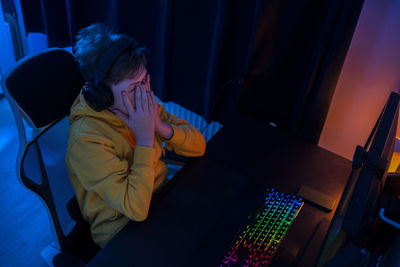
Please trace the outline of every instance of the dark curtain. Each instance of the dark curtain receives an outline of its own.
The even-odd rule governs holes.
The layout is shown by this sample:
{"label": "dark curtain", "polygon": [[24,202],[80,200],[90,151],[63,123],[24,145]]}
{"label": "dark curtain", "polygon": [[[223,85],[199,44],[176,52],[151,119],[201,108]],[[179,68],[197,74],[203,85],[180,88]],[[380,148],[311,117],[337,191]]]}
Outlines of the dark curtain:
{"label": "dark curtain", "polygon": [[50,0],[21,0],[26,24],[27,31],[40,31],[47,34],[49,46],[65,47],[72,44],[79,29],[95,22],[102,22],[117,32],[129,34],[149,49],[149,64],[152,88],[163,101],[173,101],[201,115],[208,121],[212,119],[220,89],[224,83],[233,79],[241,79],[245,73],[259,0],[240,1],[222,0],[193,1],[179,0],[114,1],[110,0],[87,0],[83,1],[75,0],[58,1]]}
{"label": "dark curtain", "polygon": [[244,112],[263,118],[274,123],[279,127],[287,130],[309,142],[317,144],[326,118],[340,72],[363,5],[363,0],[340,0],[330,1],[308,0],[297,1],[285,0],[262,1],[249,65],[241,90],[239,109]]}
{"label": "dark curtain", "polygon": [[328,1],[312,0],[210,0],[196,1],[174,0],[119,1],[105,0],[67,0],[63,1],[45,0],[21,0],[27,32],[41,31],[47,34],[50,46],[70,46],[79,29],[95,22],[102,22],[117,32],[130,34],[142,44],[149,48],[149,65],[152,81],[152,88],[163,101],[173,101],[203,116],[207,121],[214,120],[223,121],[234,113],[237,102],[239,110],[271,121],[281,127],[314,143],[318,141],[334,90],[361,8],[363,0],[332,0]]}

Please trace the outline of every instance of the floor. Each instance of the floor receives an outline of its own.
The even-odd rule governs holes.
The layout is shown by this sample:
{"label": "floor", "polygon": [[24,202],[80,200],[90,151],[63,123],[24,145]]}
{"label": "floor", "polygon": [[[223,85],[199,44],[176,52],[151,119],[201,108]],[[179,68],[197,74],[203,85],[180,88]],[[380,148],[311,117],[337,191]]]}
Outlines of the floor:
{"label": "floor", "polygon": [[15,166],[18,146],[17,131],[11,110],[5,98],[0,98],[0,105],[0,191],[0,266],[48,266],[40,256],[40,252],[52,242],[50,227],[46,211],[43,205],[38,197],[20,185],[17,179]]}

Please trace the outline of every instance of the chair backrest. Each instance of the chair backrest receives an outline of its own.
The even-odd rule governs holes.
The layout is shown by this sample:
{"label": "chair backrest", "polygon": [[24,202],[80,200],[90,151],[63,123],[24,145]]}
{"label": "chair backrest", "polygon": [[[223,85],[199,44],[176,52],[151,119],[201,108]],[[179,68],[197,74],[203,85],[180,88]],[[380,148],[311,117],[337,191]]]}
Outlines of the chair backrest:
{"label": "chair backrest", "polygon": [[4,75],[2,79],[2,88],[14,114],[19,134],[19,148],[17,160],[17,176],[23,185],[38,195],[46,206],[55,235],[56,244],[61,252],[71,252],[79,240],[81,233],[77,233],[77,220],[67,210],[67,203],[74,198],[74,192],[69,180],[64,161],[68,140],[68,131],[69,127],[68,118],[70,107],[78,95],[84,83],[77,65],[72,54],[66,50],[58,48],[52,48],[40,53],[29,56],[18,62],[15,67]]}
{"label": "chair backrest", "polygon": [[83,84],[83,80],[73,56],[67,50],[56,48],[52,48],[41,53],[32,55],[25,58],[18,62],[15,67],[6,73],[3,77],[2,82],[6,95],[10,99],[16,104],[29,126],[38,129],[42,128],[68,115],[70,107],[78,94]]}

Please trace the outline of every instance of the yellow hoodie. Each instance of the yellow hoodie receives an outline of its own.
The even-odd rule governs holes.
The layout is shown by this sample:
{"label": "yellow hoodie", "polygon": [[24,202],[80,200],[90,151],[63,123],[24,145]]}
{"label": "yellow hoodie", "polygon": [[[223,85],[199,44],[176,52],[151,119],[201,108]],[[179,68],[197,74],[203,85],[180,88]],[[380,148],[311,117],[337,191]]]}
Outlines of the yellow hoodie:
{"label": "yellow hoodie", "polygon": [[160,119],[172,125],[174,132],[173,138],[165,141],[156,133],[153,148],[135,145],[135,137],[133,133],[121,119],[109,110],[97,112],[89,107],[81,93],[72,105],[69,119],[70,125],[68,145],[65,161],[69,176],[77,198],[83,218],[90,223],[92,236],[95,243],[102,247],[131,220],[142,221],[147,218],[152,192],[162,185],[167,174],[166,164],[160,160],[163,149],[162,142],[166,141],[165,146],[168,150],[173,150],[178,154],[186,156],[200,156],[204,154],[205,148],[205,140],[201,133],[186,121],[168,113],[163,106],[159,104]]}

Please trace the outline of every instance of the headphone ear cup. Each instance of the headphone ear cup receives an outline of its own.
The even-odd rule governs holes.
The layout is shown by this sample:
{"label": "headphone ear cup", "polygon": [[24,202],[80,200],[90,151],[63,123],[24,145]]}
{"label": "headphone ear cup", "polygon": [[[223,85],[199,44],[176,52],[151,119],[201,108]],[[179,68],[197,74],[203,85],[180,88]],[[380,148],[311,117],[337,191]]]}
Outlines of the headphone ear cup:
{"label": "headphone ear cup", "polygon": [[85,90],[83,92],[84,97],[89,106],[94,110],[98,112],[99,112],[112,106],[114,102],[114,97],[112,91],[106,84],[102,83],[98,85],[92,82],[87,82],[85,86]]}
{"label": "headphone ear cup", "polygon": [[98,85],[99,92],[101,92],[99,97],[103,98],[102,99],[101,101],[102,107],[103,109],[107,109],[111,107],[114,103],[114,96],[112,91],[110,87],[109,87],[104,83],[100,82]]}

